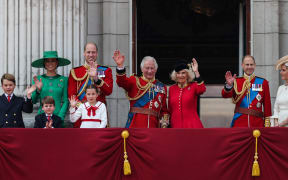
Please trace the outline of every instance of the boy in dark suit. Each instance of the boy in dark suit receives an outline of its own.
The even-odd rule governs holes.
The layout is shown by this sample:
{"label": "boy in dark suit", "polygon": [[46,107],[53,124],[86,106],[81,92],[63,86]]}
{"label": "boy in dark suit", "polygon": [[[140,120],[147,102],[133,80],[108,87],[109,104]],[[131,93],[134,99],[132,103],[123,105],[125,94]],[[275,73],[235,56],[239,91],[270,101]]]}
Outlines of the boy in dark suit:
{"label": "boy in dark suit", "polygon": [[52,96],[47,96],[42,99],[42,111],[43,109],[44,113],[39,114],[35,117],[35,121],[34,128],[61,128],[62,124],[62,121],[60,117],[54,114],[53,113],[55,109],[55,102]]}
{"label": "boy in dark suit", "polygon": [[13,93],[16,85],[15,77],[11,74],[6,73],[2,76],[1,81],[2,88],[4,92],[4,93],[0,98],[0,128],[25,128],[24,121],[23,123],[22,111],[26,112],[27,113],[32,113],[33,109],[33,105],[31,100],[31,96],[32,92],[36,89],[35,85],[29,88],[27,88],[27,98],[24,99],[23,97],[18,97]]}

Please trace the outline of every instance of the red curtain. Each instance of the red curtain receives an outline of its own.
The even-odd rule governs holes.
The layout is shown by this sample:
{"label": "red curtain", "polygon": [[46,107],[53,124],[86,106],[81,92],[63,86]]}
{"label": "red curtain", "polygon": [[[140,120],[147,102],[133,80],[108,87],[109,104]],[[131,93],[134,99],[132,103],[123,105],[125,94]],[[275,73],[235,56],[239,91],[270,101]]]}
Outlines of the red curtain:
{"label": "red curtain", "polygon": [[261,173],[260,177],[251,177],[255,148],[255,139],[252,134],[253,129],[243,128],[219,128],[197,129],[128,129],[130,135],[127,141],[127,152],[132,172],[130,176],[123,176],[123,140],[120,133],[125,129],[112,128],[108,129],[0,129],[0,180],[53,180],[57,179],[80,180],[104,179],[109,180],[125,179],[130,180],[155,180],[163,179],[168,180],[185,179],[209,180],[213,179],[230,180],[257,179],[261,180],[282,179],[287,179],[288,155],[288,128],[260,128],[261,135],[258,142],[259,163]]}

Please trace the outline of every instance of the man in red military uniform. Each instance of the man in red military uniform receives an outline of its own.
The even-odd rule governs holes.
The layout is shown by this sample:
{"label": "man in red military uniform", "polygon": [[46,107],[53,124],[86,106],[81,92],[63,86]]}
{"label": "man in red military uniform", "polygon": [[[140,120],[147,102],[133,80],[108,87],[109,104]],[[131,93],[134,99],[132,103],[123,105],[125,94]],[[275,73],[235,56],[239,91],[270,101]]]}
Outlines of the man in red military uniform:
{"label": "man in red military uniform", "polygon": [[169,118],[166,100],[167,96],[167,90],[166,86],[162,83],[155,79],[155,75],[157,71],[158,66],[156,60],[152,57],[148,56],[144,57],[141,63],[141,70],[144,76],[138,77],[133,75],[127,78],[124,65],[125,57],[121,54],[119,50],[115,50],[113,58],[117,65],[116,73],[117,72],[116,78],[118,86],[124,89],[130,101],[130,110],[128,115],[128,119],[126,124],[126,128],[132,127],[133,128],[148,128],[167,127],[169,120]]}
{"label": "man in red military uniform", "polygon": [[[95,84],[100,90],[100,93],[96,101],[100,101],[106,104],[106,99],[104,98],[112,93],[113,85],[112,71],[110,67],[102,66],[97,64],[98,49],[96,44],[90,42],[85,45],[84,52],[85,64],[81,66],[71,69],[68,81],[68,94],[69,100],[72,96],[76,96],[78,100],[82,102],[86,102],[85,90],[87,86],[91,84]],[[80,127],[80,121],[77,121],[74,125],[74,127]]]}
{"label": "man in red military uniform", "polygon": [[254,57],[250,55],[246,55],[242,61],[242,66],[244,73],[243,77],[236,78],[236,74],[232,75],[230,71],[226,72],[225,76],[226,84],[222,91],[222,98],[232,98],[232,102],[236,104],[234,112],[235,112],[231,125],[231,127],[264,127],[268,127],[270,126],[271,106],[270,94],[268,81],[262,78],[255,76],[254,72],[256,65]]}

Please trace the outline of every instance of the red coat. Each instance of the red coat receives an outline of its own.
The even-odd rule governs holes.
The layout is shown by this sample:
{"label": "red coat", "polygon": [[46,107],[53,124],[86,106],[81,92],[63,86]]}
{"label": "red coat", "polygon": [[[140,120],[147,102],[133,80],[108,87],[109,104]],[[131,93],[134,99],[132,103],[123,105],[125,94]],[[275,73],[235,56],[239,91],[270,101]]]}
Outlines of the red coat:
{"label": "red coat", "polygon": [[[238,107],[255,110],[258,112],[262,112],[262,110],[264,110],[263,114],[264,114],[264,118],[262,118],[260,117],[251,115],[235,113],[231,125],[233,127],[264,127],[264,119],[266,117],[268,117],[272,115],[271,110],[271,101],[270,96],[269,85],[268,81],[262,78],[256,77],[254,77],[250,82],[250,88],[251,90],[250,97],[252,93],[258,94],[255,98],[250,100],[252,102],[248,103],[244,108],[243,104],[246,104],[247,98],[247,94],[248,90],[246,90],[244,94],[236,104],[235,109]],[[222,97],[225,98],[231,98],[231,97],[235,98],[236,96],[235,89],[233,88],[229,91],[224,88],[222,91]],[[244,83],[246,79],[243,77],[241,77],[236,79],[237,87],[238,92],[241,92],[243,84]],[[260,85],[254,80],[256,79],[262,81],[262,85]],[[258,86],[258,89],[254,89],[257,88]]]}
{"label": "red coat", "polygon": [[203,83],[204,82],[200,83],[193,82],[188,84],[189,85],[184,88],[180,88],[177,84],[173,85],[169,88],[169,97],[168,104],[171,117],[171,127],[174,128],[203,128],[203,126],[197,113],[197,97],[205,92],[206,90],[205,84]]}
{"label": "red coat", "polygon": [[[157,118],[156,116],[139,113],[129,113],[128,116],[128,120],[126,125],[127,129],[128,127],[137,128],[155,128],[159,127],[159,119],[161,119],[166,113],[168,116],[167,102],[166,104],[167,92],[167,88],[161,83],[163,85],[163,89],[153,98],[152,91],[157,91],[155,86],[155,89],[151,88],[150,100],[143,106],[140,107],[142,108],[151,109],[157,112],[158,112],[159,116]],[[126,74],[117,74],[117,81],[116,81],[119,87],[121,87],[127,92],[129,97],[133,98],[139,95],[140,95],[146,90],[149,92],[147,89],[139,89],[139,85],[138,87],[136,82],[138,79],[140,84],[143,88],[149,82],[141,77],[139,78],[135,76],[127,77]],[[134,106],[138,99],[142,97],[143,96],[138,96],[140,97],[134,100],[130,99],[130,107],[134,107]],[[154,85],[160,81],[155,80],[152,82]],[[130,116],[133,118],[129,119],[129,117]]]}
{"label": "red coat", "polygon": [[[105,97],[110,95],[112,93],[113,87],[113,83],[112,72],[111,68],[104,66],[97,65],[98,73],[98,75],[99,79],[96,84],[97,87],[100,88],[101,94],[97,97],[97,101],[100,101],[106,104],[106,100]],[[69,99],[72,95],[75,95],[80,99],[78,96],[80,92],[81,88],[79,88],[83,85],[87,86],[87,84],[85,85],[87,78],[87,73],[86,71],[87,69],[85,65],[84,65],[72,69],[70,72],[68,82],[68,95]],[[86,102],[86,96],[84,96],[84,98],[80,101],[85,102]],[[85,90],[85,88],[82,89]],[[103,74],[104,71],[104,76]]]}

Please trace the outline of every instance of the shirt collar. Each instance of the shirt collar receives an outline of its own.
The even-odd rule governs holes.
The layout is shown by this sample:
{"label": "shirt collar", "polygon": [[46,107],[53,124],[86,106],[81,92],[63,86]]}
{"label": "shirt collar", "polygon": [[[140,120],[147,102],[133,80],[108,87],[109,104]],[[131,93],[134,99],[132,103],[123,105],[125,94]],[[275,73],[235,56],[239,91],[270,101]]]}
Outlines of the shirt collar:
{"label": "shirt collar", "polygon": [[[12,94],[14,93],[10,94],[10,98],[12,98],[14,94]],[[7,98],[8,98],[8,94],[4,93],[6,97]]]}

